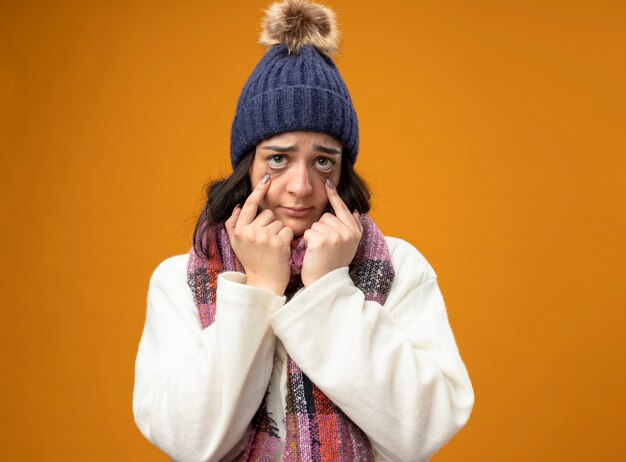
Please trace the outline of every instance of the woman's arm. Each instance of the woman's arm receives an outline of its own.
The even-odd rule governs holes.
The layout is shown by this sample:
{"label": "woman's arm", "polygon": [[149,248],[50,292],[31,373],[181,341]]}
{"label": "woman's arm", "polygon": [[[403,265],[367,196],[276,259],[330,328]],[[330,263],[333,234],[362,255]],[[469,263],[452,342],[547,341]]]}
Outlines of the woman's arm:
{"label": "woman's arm", "polygon": [[175,257],[164,261],[155,271],[151,279],[148,295],[147,317],[137,356],[133,408],[136,423],[144,436],[174,460],[181,461],[206,461],[220,460],[240,444],[244,445],[249,423],[264,397],[271,372],[274,348],[274,336],[269,325],[271,314],[284,304],[285,299],[267,291],[245,285],[245,275],[238,273],[222,273],[218,279],[216,318],[214,323],[202,331],[192,295],[186,281],[186,259],[182,262]]}
{"label": "woman's arm", "polygon": [[364,294],[352,283],[346,266],[330,272],[302,291],[273,316],[271,325],[290,355],[308,377],[366,433],[376,450],[388,460],[412,462],[426,460],[447,442],[468,420],[474,401],[473,390],[450,328],[443,299],[433,270],[419,252],[407,243],[397,239],[388,239],[396,276],[384,308],[375,302],[365,301]]}

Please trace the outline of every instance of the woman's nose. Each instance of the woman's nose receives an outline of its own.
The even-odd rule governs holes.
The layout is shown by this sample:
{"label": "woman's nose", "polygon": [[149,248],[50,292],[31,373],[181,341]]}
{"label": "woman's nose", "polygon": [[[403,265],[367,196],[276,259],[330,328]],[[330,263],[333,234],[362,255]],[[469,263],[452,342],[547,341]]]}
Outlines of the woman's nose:
{"label": "woman's nose", "polygon": [[311,182],[310,175],[306,166],[295,165],[291,170],[287,186],[287,191],[292,194],[301,197],[303,197],[311,193],[313,189]]}

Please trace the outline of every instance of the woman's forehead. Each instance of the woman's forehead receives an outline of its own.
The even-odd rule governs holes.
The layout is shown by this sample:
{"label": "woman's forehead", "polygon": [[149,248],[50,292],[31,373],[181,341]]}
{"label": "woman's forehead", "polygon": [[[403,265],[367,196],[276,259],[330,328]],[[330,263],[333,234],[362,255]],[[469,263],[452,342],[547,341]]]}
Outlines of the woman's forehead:
{"label": "woman's forehead", "polygon": [[331,136],[325,133],[302,131],[294,131],[292,132],[287,132],[275,135],[263,141],[258,145],[262,147],[275,145],[287,147],[288,146],[293,146],[297,147],[309,145],[320,145],[325,147],[337,149],[340,151],[342,147],[340,142]]}

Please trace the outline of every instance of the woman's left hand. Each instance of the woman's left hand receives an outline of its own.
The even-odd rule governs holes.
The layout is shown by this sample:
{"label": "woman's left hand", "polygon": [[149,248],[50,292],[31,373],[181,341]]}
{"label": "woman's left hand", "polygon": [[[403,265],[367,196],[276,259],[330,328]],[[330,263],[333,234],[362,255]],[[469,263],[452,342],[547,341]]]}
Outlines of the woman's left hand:
{"label": "woman's left hand", "polygon": [[326,181],[326,188],[328,199],[336,215],[326,213],[304,233],[303,238],[306,244],[306,249],[301,272],[301,278],[304,286],[309,286],[327,273],[350,264],[356,253],[363,232],[357,211],[351,213],[338,194],[333,184]]}

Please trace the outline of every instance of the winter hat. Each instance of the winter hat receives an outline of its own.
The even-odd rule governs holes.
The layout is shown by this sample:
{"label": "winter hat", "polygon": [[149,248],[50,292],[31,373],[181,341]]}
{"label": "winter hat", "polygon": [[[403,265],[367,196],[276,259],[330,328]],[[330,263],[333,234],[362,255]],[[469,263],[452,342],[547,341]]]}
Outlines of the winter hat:
{"label": "winter hat", "polygon": [[336,25],[334,12],[327,7],[304,0],[286,0],[272,5],[267,9],[259,44],[269,48],[246,82],[239,98],[231,132],[231,163],[234,169],[248,151],[264,140],[278,134],[291,131],[309,131],[326,133],[342,143],[344,157],[355,163],[358,151],[359,139],[358,120],[348,90],[331,57],[338,49],[339,34]]}

